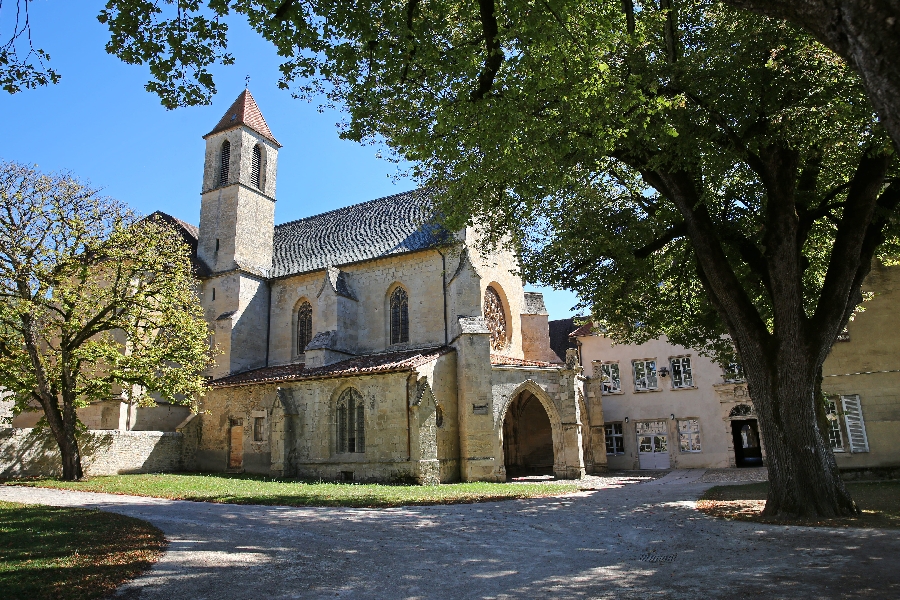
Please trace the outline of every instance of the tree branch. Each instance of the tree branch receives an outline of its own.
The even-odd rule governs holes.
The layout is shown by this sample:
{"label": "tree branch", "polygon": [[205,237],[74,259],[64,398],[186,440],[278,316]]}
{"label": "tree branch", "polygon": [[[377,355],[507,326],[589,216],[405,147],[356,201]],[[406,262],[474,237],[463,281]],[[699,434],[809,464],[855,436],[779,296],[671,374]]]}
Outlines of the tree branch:
{"label": "tree branch", "polygon": [[485,46],[485,57],[483,70],[479,76],[477,86],[470,95],[470,101],[481,100],[491,89],[504,57],[500,45],[498,24],[496,18],[494,0],[479,0],[480,18]]}

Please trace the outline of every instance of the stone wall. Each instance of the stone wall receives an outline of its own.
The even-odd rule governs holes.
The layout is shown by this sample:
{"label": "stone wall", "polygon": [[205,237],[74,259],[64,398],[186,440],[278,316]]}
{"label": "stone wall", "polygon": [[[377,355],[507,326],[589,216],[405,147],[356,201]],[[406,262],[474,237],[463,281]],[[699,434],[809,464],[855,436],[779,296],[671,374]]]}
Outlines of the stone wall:
{"label": "stone wall", "polygon": [[[189,466],[191,449],[185,447],[185,432],[88,431],[80,437],[79,442],[82,454],[82,464],[85,474],[90,476],[141,473],[182,471]],[[54,440],[46,433],[39,433],[33,429],[19,429],[5,428],[0,430],[0,477],[45,476],[59,476],[62,471],[58,449]]]}
{"label": "stone wall", "polygon": [[[458,430],[456,425],[455,360],[451,353],[412,372],[403,372],[211,389],[203,401],[202,432],[197,451],[197,465],[202,470],[222,471],[228,468],[232,445],[241,444],[242,464],[231,467],[239,470],[304,478],[345,479],[364,481],[416,480],[424,483],[456,480],[459,476]],[[363,397],[365,418],[365,446],[363,452],[338,452],[336,437],[336,407],[341,394],[351,387]],[[264,418],[266,423],[263,439],[254,441],[252,427],[244,426],[240,433],[243,437],[236,440],[231,435],[232,424],[238,422],[250,425],[255,418]]]}

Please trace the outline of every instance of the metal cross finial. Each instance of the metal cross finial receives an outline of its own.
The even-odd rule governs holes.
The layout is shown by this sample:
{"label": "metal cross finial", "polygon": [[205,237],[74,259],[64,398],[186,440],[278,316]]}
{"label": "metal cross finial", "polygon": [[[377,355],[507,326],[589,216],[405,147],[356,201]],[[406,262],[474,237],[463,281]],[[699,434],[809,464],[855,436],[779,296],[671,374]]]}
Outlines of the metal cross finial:
{"label": "metal cross finial", "polygon": [[251,76],[247,75],[245,77],[245,89],[248,89],[249,87],[250,77]]}

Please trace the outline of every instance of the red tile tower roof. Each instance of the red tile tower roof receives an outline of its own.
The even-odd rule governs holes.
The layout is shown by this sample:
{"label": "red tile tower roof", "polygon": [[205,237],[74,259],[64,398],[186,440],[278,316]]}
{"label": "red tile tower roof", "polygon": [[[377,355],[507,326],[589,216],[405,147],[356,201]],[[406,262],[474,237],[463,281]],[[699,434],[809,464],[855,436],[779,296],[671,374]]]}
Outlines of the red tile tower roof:
{"label": "red tile tower roof", "polygon": [[281,147],[271,132],[254,99],[247,88],[237,98],[219,122],[204,138],[242,125],[246,126]]}

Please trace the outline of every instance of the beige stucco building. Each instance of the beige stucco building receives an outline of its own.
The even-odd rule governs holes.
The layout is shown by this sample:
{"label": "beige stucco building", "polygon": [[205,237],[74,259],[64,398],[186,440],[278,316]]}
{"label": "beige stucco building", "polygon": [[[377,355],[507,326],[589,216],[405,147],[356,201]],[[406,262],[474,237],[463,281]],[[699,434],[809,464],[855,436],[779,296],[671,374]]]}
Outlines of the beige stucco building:
{"label": "beige stucco building", "polygon": [[856,314],[833,348],[823,367],[823,391],[828,395],[830,412],[830,437],[839,468],[850,470],[867,470],[900,466],[900,350],[900,337],[896,333],[900,323],[900,266],[887,267],[876,263],[862,288],[873,296],[863,304],[864,311]]}
{"label": "beige stucco building", "polygon": [[[572,332],[586,376],[602,383],[606,454],[609,468],[710,468],[758,466],[764,463],[765,452],[748,387],[738,373],[729,371],[691,349],[672,344],[662,338],[638,345],[616,345],[589,323]],[[835,345],[823,368],[823,391],[828,398],[829,436],[839,467],[843,470],[867,470],[900,467],[900,339],[891,333],[900,323],[897,312],[900,268],[875,265],[863,288],[872,295]]]}
{"label": "beige stucco building", "polygon": [[588,323],[572,333],[578,344],[580,359],[586,374],[600,384],[605,422],[605,445],[609,468],[626,469],[711,468],[761,465],[764,453],[760,443],[759,429],[745,383],[736,377],[727,375],[718,364],[690,349],[675,345],[662,338],[638,345],[617,345]]}

